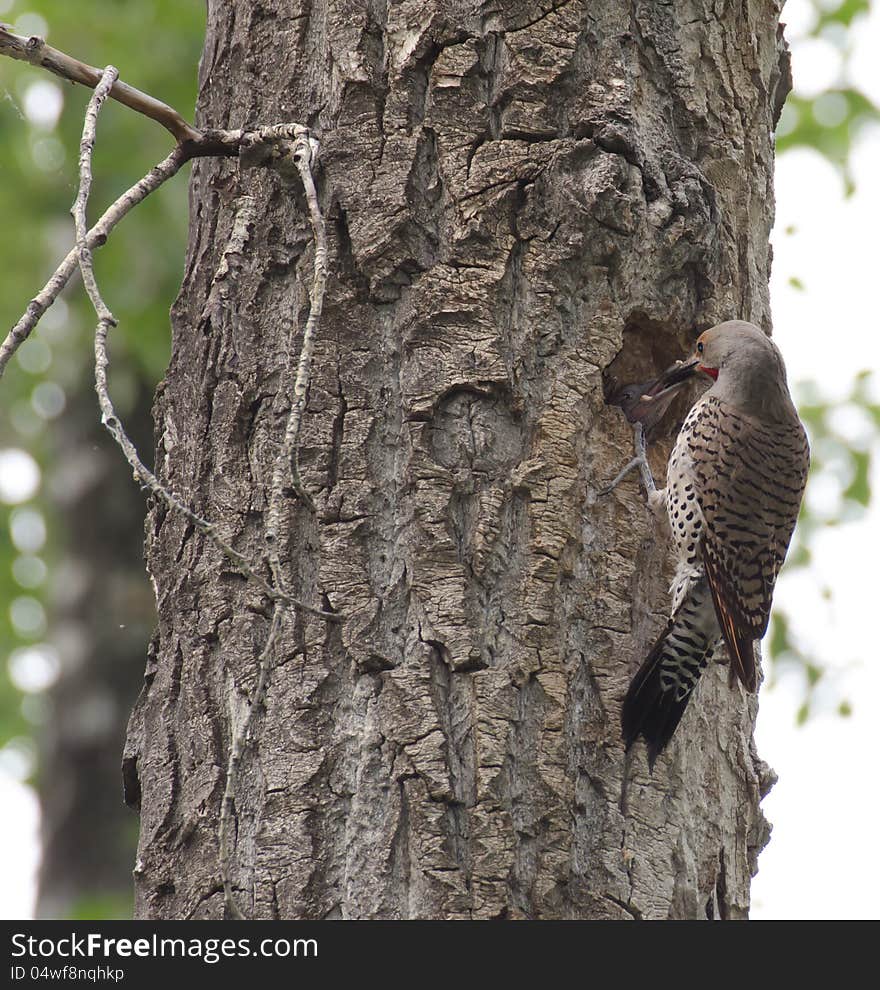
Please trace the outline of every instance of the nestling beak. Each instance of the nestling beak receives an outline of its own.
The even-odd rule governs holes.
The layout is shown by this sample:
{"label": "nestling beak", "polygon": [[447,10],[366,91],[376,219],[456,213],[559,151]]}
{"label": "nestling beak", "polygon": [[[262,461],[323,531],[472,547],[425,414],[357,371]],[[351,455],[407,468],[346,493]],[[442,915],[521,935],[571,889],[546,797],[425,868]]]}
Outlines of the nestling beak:
{"label": "nestling beak", "polygon": [[653,394],[657,397],[669,395],[673,395],[683,387],[693,376],[699,368],[699,361],[695,358],[677,362],[666,370],[657,380]]}

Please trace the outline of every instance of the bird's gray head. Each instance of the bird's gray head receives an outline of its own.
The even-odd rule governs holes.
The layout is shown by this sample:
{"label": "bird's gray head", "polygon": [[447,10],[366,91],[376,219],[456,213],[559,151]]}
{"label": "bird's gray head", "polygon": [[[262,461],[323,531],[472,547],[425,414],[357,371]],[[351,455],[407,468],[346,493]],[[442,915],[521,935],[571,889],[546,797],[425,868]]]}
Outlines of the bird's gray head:
{"label": "bird's gray head", "polygon": [[697,340],[694,351],[689,359],[683,363],[679,376],[688,373],[703,372],[715,381],[711,391],[720,398],[754,415],[778,415],[792,407],[787,385],[784,363],[777,347],[759,328],[748,322],[735,320],[722,323],[703,332]]}
{"label": "bird's gray head", "polygon": [[779,350],[766,334],[753,324],[743,321],[727,321],[707,330],[698,337],[692,358],[697,361],[697,369],[718,381],[720,377],[759,376],[765,372],[775,380],[785,382],[785,369]]}

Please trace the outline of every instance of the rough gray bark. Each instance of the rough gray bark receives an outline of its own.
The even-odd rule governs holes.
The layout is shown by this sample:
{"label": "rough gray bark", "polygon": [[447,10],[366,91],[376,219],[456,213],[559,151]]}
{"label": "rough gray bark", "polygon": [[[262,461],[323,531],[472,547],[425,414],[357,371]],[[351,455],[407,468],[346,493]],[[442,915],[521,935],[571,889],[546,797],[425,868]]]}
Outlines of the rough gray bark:
{"label": "rough gray bark", "polygon": [[[630,455],[631,435],[621,414],[603,403],[603,377],[642,381],[683,354],[696,329],[736,316],[767,326],[773,118],[779,99],[778,3],[713,0],[478,4],[437,0],[288,2],[211,3],[201,69],[200,122],[221,127],[304,119],[322,139],[320,193],[330,226],[331,271],[304,426],[300,468],[318,512],[290,500],[289,580],[293,594],[346,613],[342,626],[290,614],[238,792],[234,879],[241,907],[254,917],[647,918],[746,916],[750,877],[769,830],[757,804],[770,779],[752,744],[755,701],[727,688],[725,668],[708,672],[672,746],[650,778],[641,747],[624,757],[618,717],[626,685],[663,621],[668,579],[666,556],[633,480],[602,501],[594,495]],[[157,464],[168,483],[241,548],[259,553],[272,466],[289,401],[278,385],[298,348],[313,258],[301,193],[275,175],[213,160],[194,166],[190,247],[184,284],[173,314],[174,354],[157,406]],[[143,812],[135,895],[140,917],[221,917],[217,829],[228,751],[270,622],[270,604],[180,519],[154,507],[148,528],[148,556],[161,614],[142,697],[131,721],[126,762],[129,797]],[[262,218],[232,274],[213,281],[242,194],[257,197]]]}

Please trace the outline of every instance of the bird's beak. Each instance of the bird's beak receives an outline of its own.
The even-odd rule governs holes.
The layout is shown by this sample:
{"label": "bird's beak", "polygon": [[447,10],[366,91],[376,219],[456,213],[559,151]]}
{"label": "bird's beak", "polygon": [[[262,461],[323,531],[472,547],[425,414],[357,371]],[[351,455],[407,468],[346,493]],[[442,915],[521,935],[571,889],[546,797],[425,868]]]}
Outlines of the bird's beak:
{"label": "bird's beak", "polygon": [[694,359],[681,362],[677,362],[665,371],[657,381],[654,392],[655,397],[670,395],[676,393],[691,379],[698,369],[699,361]]}

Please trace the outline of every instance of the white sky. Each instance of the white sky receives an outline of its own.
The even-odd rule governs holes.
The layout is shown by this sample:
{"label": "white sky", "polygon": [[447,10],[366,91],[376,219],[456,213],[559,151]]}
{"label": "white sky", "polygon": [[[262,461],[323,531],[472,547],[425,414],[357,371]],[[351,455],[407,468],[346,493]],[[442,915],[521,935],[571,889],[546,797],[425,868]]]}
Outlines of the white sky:
{"label": "white sky", "polygon": [[[752,890],[754,919],[879,918],[880,861],[876,849],[880,802],[876,780],[880,751],[874,711],[880,697],[880,667],[873,619],[877,605],[876,557],[880,546],[880,471],[875,464],[873,506],[864,520],[820,533],[813,546],[813,566],[781,578],[775,599],[790,614],[795,633],[836,672],[829,693],[818,692],[818,713],[802,728],[795,727],[795,714],[804,694],[799,678],[782,676],[776,686],[762,688],[757,733],[759,752],[779,774],[779,782],[763,804],[773,827],[773,838],[761,857]],[[856,195],[845,201],[840,176],[813,152],[789,152],[777,164],[777,223],[773,239],[775,256],[771,293],[776,338],[786,358],[790,382],[815,377],[835,396],[845,395],[855,373],[867,368],[880,372],[880,328],[874,296],[880,276],[877,230],[880,218],[880,127],[860,139],[852,163],[857,185]],[[33,793],[0,763],[0,848],[5,852],[0,887],[0,918],[22,918],[32,915],[38,854],[38,809]],[[809,23],[811,5],[805,0],[788,0],[783,19],[790,24],[796,85],[806,94],[839,80],[839,57],[828,43],[796,43],[797,36]],[[880,8],[856,29],[849,76],[880,104]],[[853,715],[846,720],[831,711],[831,699],[842,695],[853,702]],[[827,602],[819,591],[824,584],[833,587],[833,600]],[[792,275],[805,285],[803,292],[788,285]]]}

